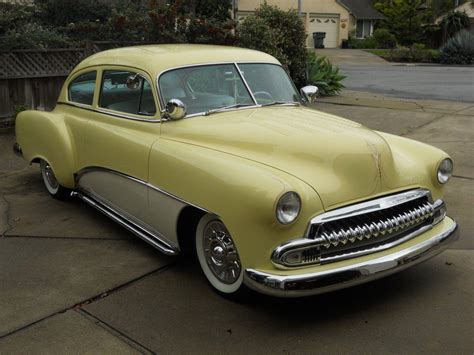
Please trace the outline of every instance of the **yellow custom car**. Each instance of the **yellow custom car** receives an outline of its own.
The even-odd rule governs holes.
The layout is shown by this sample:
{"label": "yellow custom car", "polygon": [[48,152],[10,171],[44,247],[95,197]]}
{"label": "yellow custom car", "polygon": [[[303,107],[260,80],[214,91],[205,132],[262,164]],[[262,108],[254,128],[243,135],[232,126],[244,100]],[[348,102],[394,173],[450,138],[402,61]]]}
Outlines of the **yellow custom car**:
{"label": "yellow custom car", "polygon": [[444,186],[452,174],[453,163],[444,151],[409,139],[371,130],[357,123],[309,108],[307,104],[314,100],[318,88],[307,86],[298,91],[276,58],[261,52],[239,48],[196,45],[157,45],[117,49],[101,52],[82,61],[68,76],[53,112],[24,111],[17,118],[15,152],[31,163],[39,163],[47,191],[55,198],[79,197],[166,254],[174,255],[184,251],[195,252],[205,276],[217,291],[229,294],[248,288],[267,294],[286,297],[312,295],[361,283],[388,275],[430,258],[447,248],[458,236],[457,223],[447,216],[442,196]]}

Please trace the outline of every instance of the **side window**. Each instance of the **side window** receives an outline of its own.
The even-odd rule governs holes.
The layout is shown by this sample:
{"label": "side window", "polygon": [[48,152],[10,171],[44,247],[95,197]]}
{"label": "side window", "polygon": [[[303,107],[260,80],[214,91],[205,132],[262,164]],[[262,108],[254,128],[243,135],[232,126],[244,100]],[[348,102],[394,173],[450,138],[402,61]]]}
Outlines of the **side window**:
{"label": "side window", "polygon": [[97,72],[93,71],[82,74],[77,77],[70,83],[68,91],[69,101],[87,105],[92,105],[95,87]]}
{"label": "side window", "polygon": [[126,113],[145,115],[153,115],[157,112],[153,96],[152,88],[148,81],[139,74],[134,72],[115,70],[109,70],[103,72],[102,86],[99,101],[99,106],[105,108]]}

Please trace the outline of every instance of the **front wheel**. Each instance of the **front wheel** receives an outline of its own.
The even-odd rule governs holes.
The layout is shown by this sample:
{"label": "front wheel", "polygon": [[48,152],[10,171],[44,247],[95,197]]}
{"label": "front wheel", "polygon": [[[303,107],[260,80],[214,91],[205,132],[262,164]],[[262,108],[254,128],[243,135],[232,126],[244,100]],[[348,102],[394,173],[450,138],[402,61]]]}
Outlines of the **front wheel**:
{"label": "front wheel", "polygon": [[198,224],[196,232],[196,251],[200,265],[206,277],[213,287],[218,291],[225,294],[233,294],[243,288],[243,271],[239,255],[236,246],[229,232],[222,221],[215,216],[208,214],[202,217]]}
{"label": "front wheel", "polygon": [[61,186],[57,180],[53,170],[49,163],[43,160],[42,160],[40,164],[41,172],[46,189],[51,196],[57,199],[62,200],[68,199],[71,195],[72,190],[65,187]]}

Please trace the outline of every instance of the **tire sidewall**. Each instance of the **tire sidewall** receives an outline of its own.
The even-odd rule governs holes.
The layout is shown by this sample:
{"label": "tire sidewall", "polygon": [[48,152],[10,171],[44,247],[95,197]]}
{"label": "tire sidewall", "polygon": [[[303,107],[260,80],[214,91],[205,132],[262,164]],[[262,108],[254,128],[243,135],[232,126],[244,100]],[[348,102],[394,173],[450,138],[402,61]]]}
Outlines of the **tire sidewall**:
{"label": "tire sidewall", "polygon": [[[58,185],[55,187],[51,186],[48,179],[46,175],[45,166],[50,164],[43,160],[42,160],[40,164],[41,168],[41,172],[44,184],[47,190],[50,194],[54,196],[58,194],[59,192],[60,186],[58,182]],[[50,165],[51,168],[54,174],[54,171]]]}
{"label": "tire sidewall", "polygon": [[239,277],[234,283],[230,284],[226,284],[220,281],[214,274],[208,265],[204,254],[203,245],[202,241],[205,228],[211,222],[220,219],[214,215],[210,214],[205,214],[201,219],[198,224],[195,237],[196,253],[202,270],[208,280],[214,288],[218,291],[223,293],[230,294],[237,292],[241,287],[243,283],[243,276],[244,272],[243,268],[241,268]]}

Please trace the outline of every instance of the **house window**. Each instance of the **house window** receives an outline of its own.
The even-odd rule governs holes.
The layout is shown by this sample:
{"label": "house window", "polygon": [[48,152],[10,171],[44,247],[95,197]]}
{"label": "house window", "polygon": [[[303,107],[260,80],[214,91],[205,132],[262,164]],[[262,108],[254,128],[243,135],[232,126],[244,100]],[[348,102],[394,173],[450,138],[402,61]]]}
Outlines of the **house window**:
{"label": "house window", "polygon": [[356,34],[357,38],[363,38],[368,37],[372,35],[372,28],[373,28],[371,20],[357,20],[356,29]]}

